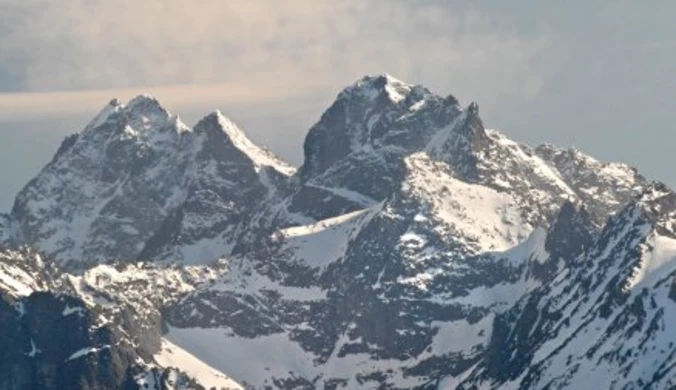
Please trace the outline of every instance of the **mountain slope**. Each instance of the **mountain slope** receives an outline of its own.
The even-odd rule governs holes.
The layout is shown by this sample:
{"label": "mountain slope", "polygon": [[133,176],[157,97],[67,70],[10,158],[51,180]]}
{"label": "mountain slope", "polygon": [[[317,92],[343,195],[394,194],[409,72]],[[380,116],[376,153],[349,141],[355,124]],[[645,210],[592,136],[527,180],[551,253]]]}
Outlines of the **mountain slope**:
{"label": "mountain slope", "polygon": [[18,194],[11,216],[16,241],[30,243],[67,266],[77,268],[108,259],[134,260],[140,257],[183,260],[187,256],[190,262],[210,261],[227,252],[234,244],[234,231],[253,202],[261,201],[274,190],[275,182],[292,173],[292,169],[268,153],[250,143],[237,127],[218,113],[212,113],[191,130],[162,107],[153,97],[139,96],[125,105],[113,101],[80,133],[66,139],[52,161]]}
{"label": "mountain slope", "polygon": [[[598,388],[633,388],[660,389],[674,387],[674,349],[671,332],[675,307],[673,282],[676,274],[676,241],[674,231],[674,217],[676,210],[676,194],[664,189],[657,189],[644,195],[610,220],[597,240],[548,285],[537,288],[495,323],[494,331],[501,335],[491,341],[493,351],[460,388],[490,387],[511,388],[593,389]],[[507,356],[506,351],[517,352]]]}
{"label": "mountain slope", "polygon": [[174,299],[176,294],[185,291],[202,278],[199,274],[200,269],[153,268],[130,266],[114,267],[103,265],[91,269],[81,276],[74,276],[60,271],[33,251],[23,248],[19,251],[4,251],[0,253],[0,325],[2,329],[0,361],[0,388],[17,389],[35,388],[46,389],[80,388],[129,389],[174,389],[197,390],[207,388],[241,389],[242,387],[227,376],[216,371],[188,353],[162,339],[162,322],[158,309],[161,302]]}
{"label": "mountain slope", "polygon": [[296,170],[248,140],[242,131],[218,111],[208,115],[190,130],[151,97],[141,96],[124,105],[113,100],[82,132],[65,140],[53,159],[18,195],[12,214],[0,221],[0,230],[13,249],[0,258],[0,289],[15,300],[39,290],[76,299],[97,325],[111,330],[128,349],[112,352],[131,355],[135,385],[165,382],[268,389],[475,388],[664,388],[672,382],[670,347],[665,347],[670,322],[674,252],[673,195],[626,165],[600,162],[579,152],[545,145],[534,148],[511,141],[498,131],[485,129],[476,103],[463,107],[453,96],[441,97],[426,89],[385,76],[366,76],[343,90],[306,136],[304,165]]}
{"label": "mountain slope", "polygon": [[[292,197],[292,205],[307,187],[325,190],[310,203],[311,219],[316,209],[335,212],[336,197],[356,201],[341,210],[361,209],[299,227],[282,227],[265,246],[230,261],[228,277],[219,278],[215,285],[192,293],[166,313],[175,342],[209,356],[222,349],[261,351],[278,348],[288,358],[266,363],[259,372],[239,371],[235,363],[221,363],[234,368],[234,377],[259,379],[254,384],[303,382],[308,386],[330,386],[337,383],[350,388],[373,388],[376,383],[405,388],[422,385],[445,374],[459,374],[481,359],[489,343],[494,315],[511,307],[525,293],[549,280],[568,259],[555,248],[570,239],[589,243],[599,229],[586,211],[562,209],[569,222],[555,225],[549,233],[537,228],[537,221],[551,221],[568,199],[584,204],[552,165],[536,156],[530,148],[511,142],[497,132],[484,130],[475,104],[466,109],[456,107],[449,124],[432,130],[425,141],[410,149],[398,148],[396,165],[386,165],[388,174],[398,179],[382,200],[375,194],[386,187],[376,180],[374,191],[368,172],[395,153],[372,138],[373,145],[346,150],[344,159],[332,162],[326,172],[312,173],[317,168],[301,168],[301,187]],[[338,96],[339,103],[348,93],[385,99],[387,110],[394,102],[386,95],[354,91],[364,86],[364,79]],[[532,208],[529,202],[536,200],[547,206]],[[345,130],[340,127],[323,130],[328,134]],[[480,140],[474,150],[470,145],[473,136]],[[335,165],[349,168],[339,172]],[[369,180],[360,178],[364,171]]]}

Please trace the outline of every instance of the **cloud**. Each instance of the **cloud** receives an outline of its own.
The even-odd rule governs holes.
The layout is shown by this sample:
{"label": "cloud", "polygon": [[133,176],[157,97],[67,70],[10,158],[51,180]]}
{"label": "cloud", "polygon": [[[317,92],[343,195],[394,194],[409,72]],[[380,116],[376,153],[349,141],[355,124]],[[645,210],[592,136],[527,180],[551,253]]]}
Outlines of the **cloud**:
{"label": "cloud", "polygon": [[531,95],[539,89],[541,74],[531,63],[549,43],[547,36],[527,37],[470,7],[453,7],[436,2],[366,1],[263,0],[259,1],[185,0],[66,0],[57,2],[37,0],[0,0],[0,91],[46,91],[143,87],[163,85],[227,83],[276,78],[283,81],[280,87],[287,90],[324,87],[335,93],[338,88],[364,74],[389,72],[403,79],[467,91],[490,86],[496,95]]}

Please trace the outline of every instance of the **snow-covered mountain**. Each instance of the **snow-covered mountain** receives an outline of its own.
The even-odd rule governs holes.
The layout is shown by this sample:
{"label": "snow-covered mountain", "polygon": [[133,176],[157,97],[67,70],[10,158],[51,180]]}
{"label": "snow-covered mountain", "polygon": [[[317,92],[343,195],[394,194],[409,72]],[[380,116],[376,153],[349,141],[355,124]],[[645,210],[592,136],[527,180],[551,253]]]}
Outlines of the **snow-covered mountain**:
{"label": "snow-covered mountain", "polygon": [[278,160],[270,153],[252,144],[235,124],[217,112],[210,114],[191,129],[166,110],[153,97],[139,96],[124,106],[114,99],[92,121],[83,131],[64,140],[53,160],[18,194],[11,215],[16,242],[32,244],[70,269],[111,259],[182,259],[191,263],[211,260],[229,252],[235,243],[237,227],[254,205],[263,202],[275,189],[277,182],[293,173],[294,169]]}
{"label": "snow-covered mountain", "polygon": [[[671,369],[676,351],[669,321],[676,316],[676,195],[659,183],[651,183],[626,164],[601,162],[576,150],[545,145],[531,148],[483,126],[476,103],[463,107],[454,96],[443,97],[385,75],[365,77],[344,89],[309,132],[304,145],[305,161],[298,171],[250,141],[236,125],[217,111],[190,129],[152,98],[142,95],[125,104],[113,100],[83,131],[66,139],[51,162],[18,194],[12,213],[0,219],[0,289],[6,309],[0,308],[0,322],[19,331],[0,357],[0,372],[16,372],[1,388],[28,388],[27,382],[57,389],[65,383],[78,388],[145,388],[362,389],[382,388],[661,389],[676,385]],[[56,343],[39,335],[51,326],[64,336]],[[74,312],[83,322],[70,330],[66,325]]]}

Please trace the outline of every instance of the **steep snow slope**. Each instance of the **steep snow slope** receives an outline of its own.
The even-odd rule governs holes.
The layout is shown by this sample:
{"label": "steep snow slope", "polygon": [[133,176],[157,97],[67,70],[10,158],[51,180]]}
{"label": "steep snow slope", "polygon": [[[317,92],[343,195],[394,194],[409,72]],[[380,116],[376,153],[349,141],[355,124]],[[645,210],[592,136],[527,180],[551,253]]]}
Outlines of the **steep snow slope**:
{"label": "steep snow slope", "polygon": [[0,291],[12,297],[22,297],[27,296],[36,291],[44,291],[50,288],[55,274],[54,270],[42,260],[41,256],[33,251],[24,248],[24,249],[16,251],[10,250],[4,250],[0,251]]}
{"label": "steep snow slope", "polygon": [[155,355],[155,360],[161,367],[168,368],[172,367],[183,371],[192,378],[195,378],[198,383],[208,389],[231,390],[241,390],[244,388],[226,375],[216,370],[170,342],[163,339],[161,349],[159,353]]}
{"label": "steep snow slope", "polygon": [[379,204],[369,209],[361,210],[308,225],[298,226],[282,229],[275,238],[283,240],[284,246],[278,251],[292,253],[292,257],[303,265],[312,268],[323,268],[343,257],[349,245],[349,241],[358,233],[361,227],[380,209]]}
{"label": "steep snow slope", "polygon": [[648,193],[611,219],[596,242],[573,263],[559,273],[553,283],[540,287],[524,297],[521,302],[496,322],[494,331],[501,335],[491,341],[492,352],[459,388],[537,388],[563,389],[634,388],[659,389],[674,387],[674,349],[671,332],[674,320],[674,277],[676,273],[676,241],[673,227],[676,208],[676,194],[659,189]]}
{"label": "steep snow slope", "polygon": [[[418,218],[431,218],[440,232],[450,240],[462,241],[461,244],[478,252],[505,250],[514,246],[525,239],[533,228],[521,218],[522,213],[515,199],[507,193],[497,191],[488,187],[466,183],[453,177],[446,164],[432,161],[424,153],[406,158],[407,169],[410,173],[402,185],[402,190],[414,196],[422,196],[421,203],[430,207]],[[409,237],[415,241],[415,236]]]}

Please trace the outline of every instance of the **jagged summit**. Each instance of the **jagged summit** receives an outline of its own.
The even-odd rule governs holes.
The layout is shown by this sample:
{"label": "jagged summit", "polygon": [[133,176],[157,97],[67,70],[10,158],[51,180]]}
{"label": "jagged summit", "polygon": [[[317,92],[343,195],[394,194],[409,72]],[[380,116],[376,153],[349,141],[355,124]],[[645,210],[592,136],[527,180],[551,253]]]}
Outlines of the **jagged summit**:
{"label": "jagged summit", "polygon": [[[374,102],[378,101],[401,105],[413,111],[417,110],[423,106],[427,97],[433,96],[438,98],[439,96],[424,86],[423,85],[409,84],[386,73],[379,75],[366,75],[343,89],[337,96],[337,100],[346,99],[356,99]],[[444,98],[449,104],[460,105],[455,96],[449,95]]]}
{"label": "jagged summit", "polygon": [[334,102],[309,131],[304,143],[305,159],[301,175],[306,178],[320,174],[350,155],[374,150],[386,153],[409,153],[422,149],[429,141],[431,136],[440,128],[449,124],[463,110],[454,99],[447,99],[433,93],[421,86],[413,86],[395,79],[388,75],[366,76],[343,90]]}
{"label": "jagged summit", "polygon": [[475,102],[471,102],[469,106],[467,108],[469,115],[478,115],[479,113],[479,107],[477,103]]}
{"label": "jagged summit", "polygon": [[338,99],[347,99],[356,98],[373,101],[380,98],[386,98],[389,102],[394,103],[406,102],[409,97],[413,100],[419,100],[432,93],[428,90],[420,85],[415,86],[408,84],[393,77],[387,74],[373,76],[367,75],[346,88],[338,95]]}
{"label": "jagged summit", "polygon": [[220,110],[214,110],[199,120],[194,127],[194,131],[199,134],[207,134],[211,132],[225,136],[230,142],[235,143],[239,140],[247,138],[243,131],[231,120],[228,117],[224,116]]}
{"label": "jagged summit", "polygon": [[126,103],[122,103],[119,99],[115,98],[102,108],[99,113],[95,116],[85,128],[83,132],[100,127],[108,122],[117,122],[122,123],[123,127],[127,125],[131,131],[127,131],[128,135],[139,135],[146,132],[154,130],[165,130],[172,129],[177,132],[182,132],[191,130],[188,126],[181,122],[178,116],[172,114],[160,103],[158,99],[151,95],[141,94],[132,99]]}
{"label": "jagged summit", "polygon": [[[479,106],[475,101],[463,108],[453,96],[442,97],[421,86],[412,86],[386,75],[365,77],[346,88],[308,133],[304,143],[305,160],[299,171],[301,182],[322,187],[340,187],[358,193],[376,201],[382,200],[396,188],[406,175],[405,158],[419,152],[425,153],[432,159],[449,164],[457,178],[515,194],[522,202],[534,205],[527,213],[535,225],[547,224],[563,200],[583,200],[594,205],[594,217],[598,224],[602,224],[606,216],[631,199],[646,181],[631,168],[623,164],[603,163],[583,154],[544,148],[533,149],[526,145],[515,143],[499,132],[485,129],[479,113]],[[346,206],[344,202],[336,202],[342,204],[336,212],[315,216],[323,218],[358,206]],[[402,98],[390,99],[393,90]],[[298,195],[306,200],[308,195],[301,191]]]}
{"label": "jagged summit", "polygon": [[148,105],[161,106],[161,105],[157,97],[151,94],[142,93],[129,100],[129,102],[124,106],[129,107],[133,107],[139,105]]}
{"label": "jagged summit", "polygon": [[141,95],[124,104],[107,104],[82,132],[66,139],[51,162],[17,196],[12,212],[12,223],[16,228],[17,242],[30,241],[45,253],[75,267],[109,258],[137,259],[140,255],[156,258],[183,258],[183,248],[203,239],[210,239],[215,252],[203,250],[197,255],[191,254],[192,261],[214,260],[232,247],[234,238],[223,231],[234,229],[255,202],[275,192],[278,183],[294,173],[294,169],[270,152],[257,146],[231,121],[218,112],[208,115],[191,130],[150,95]]}
{"label": "jagged summit", "polygon": [[286,175],[291,175],[295,173],[296,169],[276,156],[272,152],[253,143],[239,127],[228,117],[224,116],[220,110],[215,110],[203,118],[195,125],[194,130],[196,134],[205,134],[207,138],[211,141],[224,136],[224,140],[249,157],[255,166],[257,171],[266,166],[271,167]]}
{"label": "jagged summit", "polygon": [[671,237],[676,239],[676,193],[661,182],[654,182],[632,201],[627,208],[637,211],[641,218],[648,223],[662,235]]}
{"label": "jagged summit", "polygon": [[[509,193],[523,205],[522,211],[533,226],[546,224],[564,199],[591,202],[597,221],[616,210],[640,188],[641,178],[619,166],[599,163],[592,159],[541,149],[540,154],[525,146],[516,144],[497,132],[484,130],[476,102],[463,109],[454,98],[442,97],[421,86],[412,86],[387,75],[365,77],[344,89],[336,100],[309,131],[304,144],[305,162],[295,177],[295,169],[264,148],[253,143],[235,123],[218,111],[210,112],[191,130],[150,95],[141,95],[124,104],[114,101],[107,105],[81,133],[66,139],[53,160],[34,181],[19,194],[12,213],[19,236],[42,242],[50,253],[70,253],[69,260],[115,250],[116,239],[89,245],[91,230],[102,231],[110,224],[132,243],[124,256],[172,256],[175,248],[160,240],[179,242],[180,231],[173,230],[171,238],[162,224],[182,225],[171,217],[184,219],[187,212],[197,207],[190,198],[197,197],[200,203],[221,206],[212,211],[237,209],[238,218],[247,213],[247,201],[276,193],[279,188],[291,189],[288,212],[278,207],[271,215],[285,221],[335,217],[387,199],[410,176],[415,174],[406,158],[421,152],[433,160],[448,165],[454,178]],[[133,228],[116,228],[115,221],[102,217],[122,207],[130,214]],[[603,186],[580,188],[588,176],[603,174]],[[70,207],[75,214],[86,209],[80,220],[57,211]],[[53,212],[68,228],[54,230]],[[131,195],[148,197],[147,205],[132,200]],[[613,180],[617,169],[626,174],[621,182]],[[241,223],[229,218],[218,226]],[[215,240],[217,228],[211,226],[209,236]],[[198,193],[196,188],[207,188],[212,192]],[[309,202],[318,202],[316,207],[308,207]],[[144,217],[153,209],[153,217]],[[228,245],[217,245],[220,251]]]}

